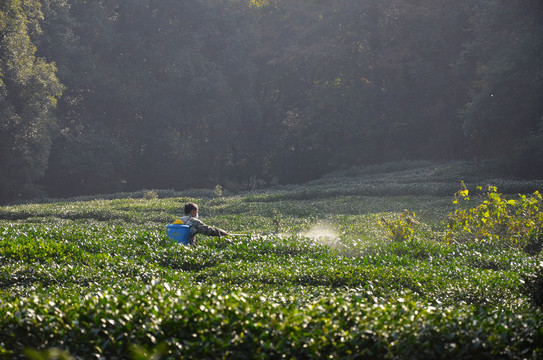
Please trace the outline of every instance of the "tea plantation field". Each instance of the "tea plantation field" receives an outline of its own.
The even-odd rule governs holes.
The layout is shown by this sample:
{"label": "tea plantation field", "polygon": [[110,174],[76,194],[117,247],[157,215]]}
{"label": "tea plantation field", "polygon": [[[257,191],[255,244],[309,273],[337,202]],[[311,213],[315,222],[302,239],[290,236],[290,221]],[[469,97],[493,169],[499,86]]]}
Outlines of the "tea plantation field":
{"label": "tea plantation field", "polygon": [[[281,359],[543,359],[543,258],[540,251],[543,242],[542,183],[495,179],[462,163],[444,164],[410,163],[345,170],[304,185],[281,186],[236,193],[207,190],[184,191],[155,190],[0,207],[0,359]],[[198,248],[181,246],[166,237],[166,226],[180,216],[185,201],[198,202],[202,221],[238,235],[216,238],[199,235]]]}

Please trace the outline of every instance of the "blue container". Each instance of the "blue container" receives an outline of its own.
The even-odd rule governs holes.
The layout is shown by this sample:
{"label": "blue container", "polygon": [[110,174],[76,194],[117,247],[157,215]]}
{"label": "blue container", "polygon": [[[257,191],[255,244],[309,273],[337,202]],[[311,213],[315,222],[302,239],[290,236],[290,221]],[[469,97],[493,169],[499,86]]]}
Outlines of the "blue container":
{"label": "blue container", "polygon": [[190,226],[186,225],[174,224],[169,224],[171,225],[167,225],[167,235],[174,240],[181,244],[185,245],[189,245],[190,243]]}

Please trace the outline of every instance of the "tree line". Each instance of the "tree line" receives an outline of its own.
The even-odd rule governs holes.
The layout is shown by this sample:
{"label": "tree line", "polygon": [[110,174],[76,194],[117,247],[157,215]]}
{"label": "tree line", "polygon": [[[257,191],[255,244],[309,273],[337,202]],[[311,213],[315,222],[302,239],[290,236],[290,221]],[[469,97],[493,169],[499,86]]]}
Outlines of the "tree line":
{"label": "tree line", "polygon": [[499,159],[502,171],[526,178],[543,176],[543,3],[538,0],[135,0],[4,0],[0,5],[0,202],[45,195],[62,196],[139,190],[145,188],[182,189],[220,185],[235,188],[249,182],[274,183],[302,182],[344,167],[402,160]]}

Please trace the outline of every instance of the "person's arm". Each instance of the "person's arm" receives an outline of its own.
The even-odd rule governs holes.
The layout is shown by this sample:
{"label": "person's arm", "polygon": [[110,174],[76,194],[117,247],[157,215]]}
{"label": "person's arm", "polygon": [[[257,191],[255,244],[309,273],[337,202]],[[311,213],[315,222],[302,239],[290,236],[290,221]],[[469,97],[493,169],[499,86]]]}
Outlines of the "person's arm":
{"label": "person's arm", "polygon": [[193,219],[193,221],[191,227],[195,228],[197,234],[201,234],[209,236],[223,236],[228,235],[228,233],[222,229],[206,225],[200,220],[198,219]]}

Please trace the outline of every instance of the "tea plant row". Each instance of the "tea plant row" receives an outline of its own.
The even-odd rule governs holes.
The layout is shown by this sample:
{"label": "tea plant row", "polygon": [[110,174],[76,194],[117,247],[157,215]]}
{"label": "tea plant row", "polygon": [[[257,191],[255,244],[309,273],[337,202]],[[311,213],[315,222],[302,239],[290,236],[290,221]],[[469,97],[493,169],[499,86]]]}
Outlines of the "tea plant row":
{"label": "tea plant row", "polygon": [[39,353],[28,351],[37,344],[46,349],[60,348],[79,358],[148,358],[159,356],[182,359],[231,358],[241,359],[292,358],[318,359],[323,357],[349,359],[402,358],[422,359],[443,358],[536,358],[541,356],[541,327],[543,320],[542,312],[526,309],[518,311],[477,307],[448,307],[438,308],[403,297],[388,302],[370,301],[357,294],[324,296],[311,302],[299,303],[294,296],[288,296],[282,301],[267,298],[265,294],[250,293],[213,286],[196,286],[180,289],[166,283],[158,281],[137,290],[117,286],[107,290],[75,296],[65,292],[57,292],[53,295],[44,292],[26,297],[9,297],[0,303],[0,330],[3,334],[1,353],[5,359],[23,357],[17,352],[26,348],[26,355],[45,355],[47,350]]}
{"label": "tea plant row", "polygon": [[[543,355],[543,314],[541,309],[543,269],[540,252],[527,253],[521,243],[508,241],[517,233],[504,231],[503,223],[527,230],[533,243],[541,239],[540,199],[535,195],[507,199],[491,189],[470,203],[454,205],[451,198],[423,196],[374,197],[350,194],[328,199],[320,196],[295,200],[295,193],[276,192],[217,198],[154,198],[73,201],[0,207],[0,358],[52,358],[56,356],[111,359],[190,358],[401,358],[420,359],[443,358],[537,358]],[[174,220],[187,200],[199,201],[206,222],[245,235],[201,239],[199,248],[180,246],[165,235],[165,225]],[[483,224],[497,224],[478,233],[480,218]],[[532,210],[516,212],[523,203]]]}

